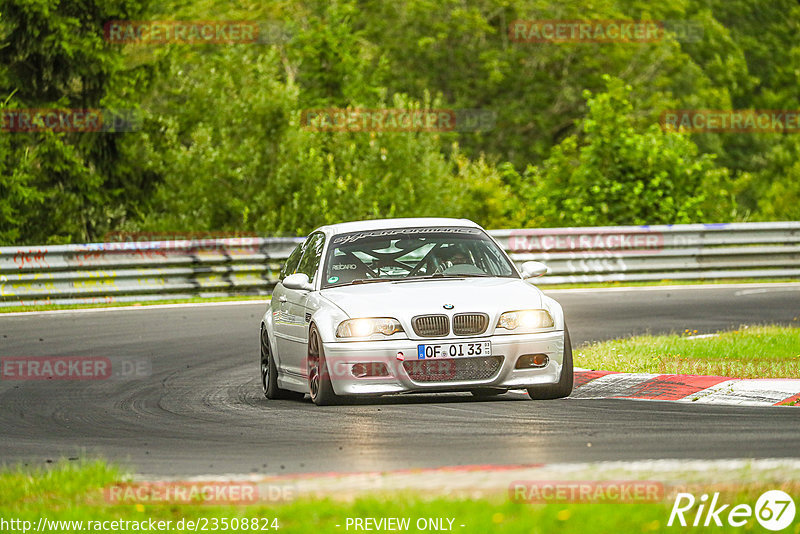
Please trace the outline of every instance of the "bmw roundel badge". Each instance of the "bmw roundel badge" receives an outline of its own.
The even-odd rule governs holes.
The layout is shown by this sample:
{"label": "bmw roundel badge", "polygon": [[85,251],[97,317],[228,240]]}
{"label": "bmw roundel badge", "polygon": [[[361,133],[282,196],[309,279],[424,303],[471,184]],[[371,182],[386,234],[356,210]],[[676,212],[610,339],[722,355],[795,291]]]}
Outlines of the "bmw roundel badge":
{"label": "bmw roundel badge", "polygon": [[452,310],[454,307],[454,305],[452,304],[444,304],[443,307],[446,310]]}

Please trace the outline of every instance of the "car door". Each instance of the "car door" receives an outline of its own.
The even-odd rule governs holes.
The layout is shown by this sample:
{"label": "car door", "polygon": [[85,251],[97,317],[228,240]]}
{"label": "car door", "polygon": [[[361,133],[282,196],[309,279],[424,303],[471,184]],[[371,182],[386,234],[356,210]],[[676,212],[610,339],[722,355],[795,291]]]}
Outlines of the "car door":
{"label": "car door", "polygon": [[[283,288],[286,301],[281,309],[285,311],[285,333],[284,340],[285,352],[282,348],[283,371],[296,376],[300,375],[305,376],[306,371],[305,364],[307,353],[308,333],[311,314],[308,304],[312,291],[296,290]],[[304,252],[295,272],[306,274],[312,284],[316,287],[316,279],[322,256],[325,240],[324,234],[317,232],[308,237]]]}
{"label": "car door", "polygon": [[283,370],[285,359],[284,357],[292,347],[290,340],[292,327],[288,310],[288,291],[281,282],[288,276],[295,273],[309,240],[306,239],[293,250],[284,264],[279,277],[279,281],[273,291],[270,306],[273,319],[274,343],[276,350],[275,360],[277,366]]}

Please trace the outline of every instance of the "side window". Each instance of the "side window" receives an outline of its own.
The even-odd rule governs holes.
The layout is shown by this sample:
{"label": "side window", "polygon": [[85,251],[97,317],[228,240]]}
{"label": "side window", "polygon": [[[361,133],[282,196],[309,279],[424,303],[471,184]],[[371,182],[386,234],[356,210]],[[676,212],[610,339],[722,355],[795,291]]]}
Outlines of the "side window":
{"label": "side window", "polygon": [[287,276],[293,274],[296,270],[304,249],[304,246],[307,240],[302,243],[298,245],[292,252],[284,264],[281,270],[280,275],[280,280],[282,280]]}
{"label": "side window", "polygon": [[307,275],[310,281],[314,281],[314,276],[320,264],[324,243],[324,234],[318,233],[310,237],[307,242],[309,244],[305,247],[305,251],[296,271],[298,273],[303,273]]}

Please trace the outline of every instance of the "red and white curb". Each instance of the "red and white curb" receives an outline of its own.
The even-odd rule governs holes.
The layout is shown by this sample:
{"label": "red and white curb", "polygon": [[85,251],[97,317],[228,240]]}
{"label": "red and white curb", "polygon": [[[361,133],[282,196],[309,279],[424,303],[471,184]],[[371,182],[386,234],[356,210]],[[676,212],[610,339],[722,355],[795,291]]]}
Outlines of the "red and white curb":
{"label": "red and white curb", "polygon": [[729,377],[689,375],[636,373],[581,370],[575,370],[573,398],[585,399],[616,398],[732,405],[761,406],[792,405],[800,406],[800,379],[738,379]]}

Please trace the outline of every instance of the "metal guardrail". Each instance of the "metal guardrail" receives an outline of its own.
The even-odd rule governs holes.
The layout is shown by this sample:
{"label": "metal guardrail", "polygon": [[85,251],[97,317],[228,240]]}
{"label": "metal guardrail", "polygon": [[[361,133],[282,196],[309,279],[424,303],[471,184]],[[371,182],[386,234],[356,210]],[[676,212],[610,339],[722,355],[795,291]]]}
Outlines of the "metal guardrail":
{"label": "metal guardrail", "polygon": [[[302,238],[228,238],[175,241],[123,242],[31,247],[0,247],[0,306],[94,302],[123,302],[239,294],[268,295],[276,282],[281,263]],[[800,222],[748,223],[503,230],[490,232],[517,263],[532,260],[543,261],[551,269],[549,274],[537,280],[537,285],[588,282],[757,278],[800,278]]]}
{"label": "metal guardrail", "polygon": [[773,223],[739,223],[571,228],[493,231],[493,235],[518,263],[530,260],[542,261],[551,269],[548,275],[538,280],[537,285],[570,283],[761,278],[800,278],[800,222],[777,222]]}
{"label": "metal guardrail", "polygon": [[303,238],[227,238],[167,241],[95,243],[91,244],[24,247],[0,247],[0,306],[77,303],[139,301],[242,294],[267,295],[276,282],[282,262]]}

